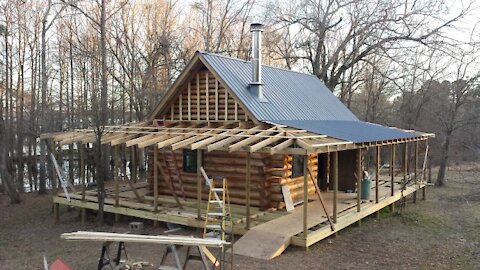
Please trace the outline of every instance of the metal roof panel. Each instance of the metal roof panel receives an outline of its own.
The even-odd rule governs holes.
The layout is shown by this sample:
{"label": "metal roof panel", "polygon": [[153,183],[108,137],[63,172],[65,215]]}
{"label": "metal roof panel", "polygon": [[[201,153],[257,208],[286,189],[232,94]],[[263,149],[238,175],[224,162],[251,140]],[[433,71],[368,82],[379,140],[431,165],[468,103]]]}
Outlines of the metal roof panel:
{"label": "metal roof panel", "polygon": [[360,143],[378,141],[382,141],[398,139],[405,139],[421,137],[423,135],[414,132],[402,130],[400,129],[387,127],[377,124],[360,121],[349,121],[327,120],[277,120],[273,122],[281,125],[285,125],[299,129],[303,129],[315,133],[325,135],[339,139],[349,141],[356,143]]}
{"label": "metal roof panel", "polygon": [[215,70],[222,78],[230,89],[238,96],[241,101],[256,118],[261,121],[272,121],[280,119],[297,120],[331,120],[358,121],[358,118],[341,102],[337,98],[316,76],[311,75],[264,65],[262,67],[262,79],[264,95],[268,102],[262,102],[254,95],[249,91],[249,84],[252,79],[252,66],[251,62],[229,57],[204,52],[200,52],[203,57]]}

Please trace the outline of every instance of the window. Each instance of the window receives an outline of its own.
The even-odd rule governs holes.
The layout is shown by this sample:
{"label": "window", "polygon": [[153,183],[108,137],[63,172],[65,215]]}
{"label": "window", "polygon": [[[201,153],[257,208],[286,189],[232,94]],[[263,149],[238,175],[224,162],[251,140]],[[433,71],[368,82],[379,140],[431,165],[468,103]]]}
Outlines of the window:
{"label": "window", "polygon": [[292,158],[292,178],[303,176],[304,158],[302,155],[293,155]]}
{"label": "window", "polygon": [[[192,150],[184,149],[183,152],[183,170],[184,172],[195,173],[197,170],[197,150]],[[203,161],[203,152],[202,154],[202,163]]]}

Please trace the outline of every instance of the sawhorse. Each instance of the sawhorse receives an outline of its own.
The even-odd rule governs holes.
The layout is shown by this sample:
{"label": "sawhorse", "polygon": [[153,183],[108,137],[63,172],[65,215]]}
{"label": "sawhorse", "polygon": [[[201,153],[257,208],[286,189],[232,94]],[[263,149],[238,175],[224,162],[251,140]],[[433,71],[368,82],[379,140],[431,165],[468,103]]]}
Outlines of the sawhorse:
{"label": "sawhorse", "polygon": [[103,268],[104,267],[108,265],[113,267],[118,266],[120,265],[120,261],[122,256],[122,252],[124,254],[126,259],[128,259],[128,256],[126,252],[125,243],[123,242],[118,242],[118,245],[116,257],[114,260],[111,260],[108,253],[110,245],[114,242],[105,242],[102,244],[102,248],[100,258],[99,258],[97,270],[102,270]]}

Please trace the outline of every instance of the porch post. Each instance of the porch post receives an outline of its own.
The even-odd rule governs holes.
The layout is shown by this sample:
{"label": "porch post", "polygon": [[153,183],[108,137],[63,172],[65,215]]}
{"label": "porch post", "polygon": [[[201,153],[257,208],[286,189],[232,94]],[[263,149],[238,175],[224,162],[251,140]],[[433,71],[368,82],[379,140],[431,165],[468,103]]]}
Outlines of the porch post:
{"label": "porch post", "polygon": [[[390,145],[390,194],[392,197],[395,193],[395,150],[395,144],[391,144],[393,145]],[[395,203],[392,203],[390,206],[390,211],[395,211]]]}
{"label": "porch post", "polygon": [[[119,177],[119,168],[120,164],[119,159],[119,146],[113,146],[114,166],[114,171],[115,191],[115,207],[118,207],[119,205]],[[118,223],[120,218],[118,213],[115,213],[115,222]]]}
{"label": "porch post", "polygon": [[[153,181],[154,187],[154,212],[157,212],[158,210],[158,166],[157,162],[158,158],[158,149],[157,145],[154,145],[153,148],[153,169],[154,177]],[[156,226],[158,225],[158,221],[156,220],[154,220],[154,226]]]}
{"label": "porch post", "polygon": [[338,152],[334,152],[333,159],[333,222],[336,223],[337,221],[337,217],[338,207],[337,209],[338,197],[337,195],[338,191]]}
{"label": "porch post", "polygon": [[136,157],[137,149],[135,145],[134,144],[131,148],[131,169],[130,173],[131,179],[133,183],[137,183],[137,162]]}
{"label": "porch post", "polygon": [[303,201],[304,199],[303,206],[303,233],[304,239],[307,239],[307,229],[308,231],[307,222],[307,217],[308,197],[308,155],[304,155],[303,160],[304,158],[303,175],[304,196]]}
{"label": "porch post", "polygon": [[358,149],[357,150],[357,192],[357,212],[360,212],[361,210],[361,187],[362,169],[361,165],[362,153],[362,149],[360,148]]}
{"label": "porch post", "polygon": [[330,152],[327,152],[326,155],[327,155],[326,168],[326,190],[329,190],[330,188],[330,171],[331,159]]}
{"label": "porch post", "polygon": [[417,191],[418,185],[417,187],[418,182],[418,178],[417,180],[418,174],[418,146],[419,142],[417,141],[415,141],[414,154],[414,178],[415,190],[413,196],[413,200],[415,204],[417,200]]}
{"label": "porch post", "polygon": [[404,144],[404,162],[403,174],[402,185],[401,190],[402,188],[402,194],[403,206],[404,208],[406,205],[406,197],[403,197],[404,196],[403,191],[406,190],[406,184],[408,173],[408,144],[406,141]]}
{"label": "porch post", "polygon": [[251,219],[250,208],[251,200],[250,196],[251,174],[251,153],[247,151],[246,164],[246,187],[245,193],[246,191],[246,229],[249,230],[250,228],[250,223]]}
{"label": "porch post", "polygon": [[[82,185],[82,189],[81,194],[82,202],[85,202],[86,183],[85,172],[84,150],[84,145],[80,141],[77,145],[79,149],[80,167],[80,180]],[[86,210],[83,206],[81,209],[81,222],[83,226],[85,224],[86,216]]]}
{"label": "porch post", "polygon": [[379,179],[380,161],[380,146],[376,146],[376,161],[375,180],[375,203],[379,203]]}
{"label": "porch post", "polygon": [[202,190],[202,180],[201,169],[203,165],[202,162],[202,154],[200,149],[198,149],[196,150],[197,154],[197,219],[200,220],[201,220],[201,208]]}

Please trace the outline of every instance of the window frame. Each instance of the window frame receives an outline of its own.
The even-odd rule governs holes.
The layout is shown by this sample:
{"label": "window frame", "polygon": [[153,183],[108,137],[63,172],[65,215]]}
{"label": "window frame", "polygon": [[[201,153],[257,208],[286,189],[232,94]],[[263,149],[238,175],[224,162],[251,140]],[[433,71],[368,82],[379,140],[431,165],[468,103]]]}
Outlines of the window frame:
{"label": "window frame", "polygon": [[[193,150],[187,149],[183,149],[182,156],[182,168],[183,172],[188,173],[196,173],[198,168],[197,155],[197,151],[202,151],[201,153],[202,163],[203,165],[203,160],[204,156],[203,151],[199,149]],[[193,158],[192,165],[187,164],[187,156],[189,156]]]}
{"label": "window frame", "polygon": [[304,170],[303,172],[304,162],[304,156],[302,155],[292,155],[292,163],[291,161],[292,167],[292,171],[291,178],[295,178],[299,177],[304,176]]}

